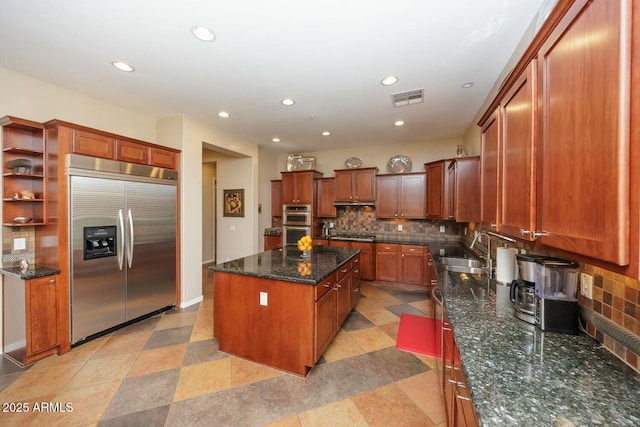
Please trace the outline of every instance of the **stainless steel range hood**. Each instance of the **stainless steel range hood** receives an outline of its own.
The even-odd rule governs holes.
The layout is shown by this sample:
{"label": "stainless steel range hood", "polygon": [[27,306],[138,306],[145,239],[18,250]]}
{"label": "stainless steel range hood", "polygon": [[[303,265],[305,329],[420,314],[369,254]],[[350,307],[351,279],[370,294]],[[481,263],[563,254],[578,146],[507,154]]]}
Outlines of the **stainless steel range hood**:
{"label": "stainless steel range hood", "polygon": [[336,201],[332,204],[335,206],[375,206],[375,202],[371,201],[365,201],[361,202],[357,201],[355,202],[341,201]]}

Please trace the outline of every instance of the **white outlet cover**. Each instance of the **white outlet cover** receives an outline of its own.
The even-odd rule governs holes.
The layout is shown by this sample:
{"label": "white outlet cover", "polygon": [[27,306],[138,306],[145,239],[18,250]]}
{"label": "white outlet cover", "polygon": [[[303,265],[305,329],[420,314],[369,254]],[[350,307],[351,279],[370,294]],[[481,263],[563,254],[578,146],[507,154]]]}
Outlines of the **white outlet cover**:
{"label": "white outlet cover", "polygon": [[403,227],[402,224],[398,224],[397,229],[399,230],[397,231],[402,231]]}
{"label": "white outlet cover", "polygon": [[263,306],[267,306],[268,304],[268,296],[267,292],[260,292],[260,305]]}
{"label": "white outlet cover", "polygon": [[582,295],[589,299],[593,299],[593,289],[592,291],[593,283],[593,276],[585,273],[580,273],[580,291]]}
{"label": "white outlet cover", "polygon": [[26,249],[26,238],[22,237],[24,238],[15,238],[13,241],[13,250],[22,250]]}
{"label": "white outlet cover", "polygon": [[443,233],[447,230],[446,229],[444,225],[441,225],[440,228],[440,232]]}

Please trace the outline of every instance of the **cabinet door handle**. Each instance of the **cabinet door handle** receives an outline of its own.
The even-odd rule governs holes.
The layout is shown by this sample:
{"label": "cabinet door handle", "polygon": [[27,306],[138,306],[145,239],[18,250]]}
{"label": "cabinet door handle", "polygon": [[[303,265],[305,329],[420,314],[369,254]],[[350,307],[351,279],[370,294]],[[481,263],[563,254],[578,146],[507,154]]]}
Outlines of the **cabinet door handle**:
{"label": "cabinet door handle", "polygon": [[345,273],[349,270],[346,268],[341,270],[342,273]]}
{"label": "cabinet door handle", "polygon": [[332,286],[330,282],[327,283],[323,285],[323,286],[327,288],[331,287]]}
{"label": "cabinet door handle", "polygon": [[50,279],[49,282],[49,284],[55,284],[56,282],[56,280],[54,279]]}
{"label": "cabinet door handle", "polygon": [[547,236],[550,234],[546,232],[538,232],[534,231],[532,234],[533,237],[535,238],[543,236]]}

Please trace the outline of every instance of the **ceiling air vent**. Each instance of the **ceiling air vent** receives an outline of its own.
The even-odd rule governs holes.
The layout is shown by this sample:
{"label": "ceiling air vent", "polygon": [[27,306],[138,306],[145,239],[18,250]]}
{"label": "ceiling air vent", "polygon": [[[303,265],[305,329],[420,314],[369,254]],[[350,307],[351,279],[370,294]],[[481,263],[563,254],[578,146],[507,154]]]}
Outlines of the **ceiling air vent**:
{"label": "ceiling air vent", "polygon": [[392,102],[395,107],[404,106],[424,102],[424,89],[418,89],[409,91],[391,94]]}

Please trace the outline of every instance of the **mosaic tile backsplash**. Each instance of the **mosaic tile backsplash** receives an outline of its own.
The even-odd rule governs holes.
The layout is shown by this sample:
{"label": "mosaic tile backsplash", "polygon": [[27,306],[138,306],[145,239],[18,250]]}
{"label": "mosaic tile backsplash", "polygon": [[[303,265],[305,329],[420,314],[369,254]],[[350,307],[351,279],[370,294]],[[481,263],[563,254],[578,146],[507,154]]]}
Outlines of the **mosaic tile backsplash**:
{"label": "mosaic tile backsplash", "polygon": [[[14,267],[19,266],[21,260],[24,259],[31,261],[35,258],[35,239],[36,239],[34,227],[3,227],[2,262],[3,268]],[[13,250],[13,240],[17,238],[25,238],[26,242],[26,248],[23,250]]]}

